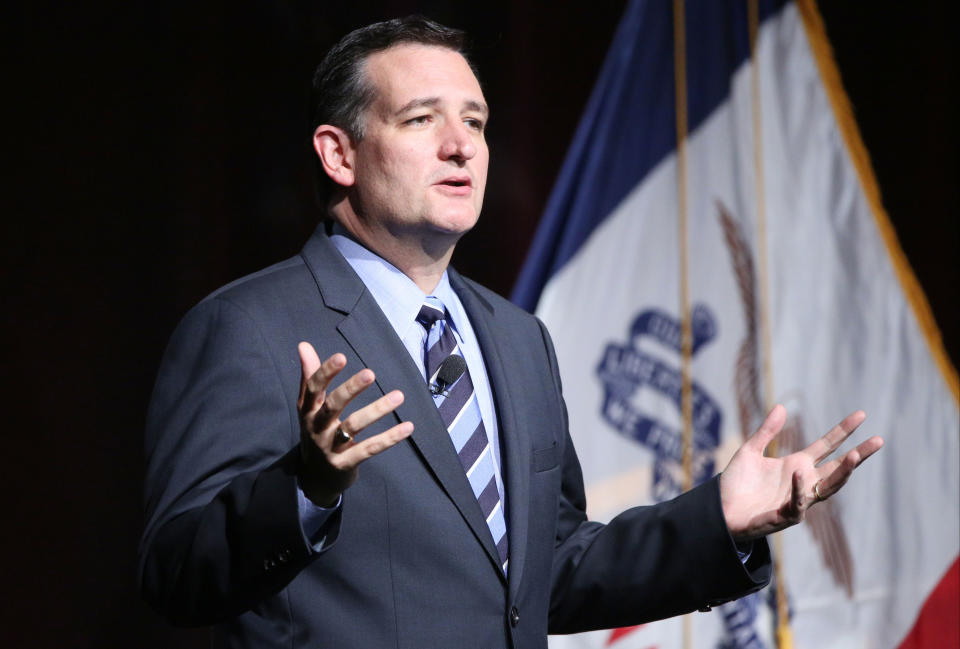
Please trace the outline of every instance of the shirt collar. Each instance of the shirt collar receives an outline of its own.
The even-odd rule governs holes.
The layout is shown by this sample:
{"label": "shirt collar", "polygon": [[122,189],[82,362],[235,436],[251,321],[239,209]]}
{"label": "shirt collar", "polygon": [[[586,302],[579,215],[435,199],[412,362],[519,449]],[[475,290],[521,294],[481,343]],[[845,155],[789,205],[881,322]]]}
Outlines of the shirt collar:
{"label": "shirt collar", "polygon": [[[335,225],[330,240],[357,274],[373,297],[400,338],[404,339],[412,326],[420,327],[416,320],[426,296],[413,280],[387,261],[350,238],[339,225]],[[465,321],[466,315],[449,282],[448,274],[445,270],[432,295],[440,299],[448,309],[454,330],[463,331],[457,324]]]}

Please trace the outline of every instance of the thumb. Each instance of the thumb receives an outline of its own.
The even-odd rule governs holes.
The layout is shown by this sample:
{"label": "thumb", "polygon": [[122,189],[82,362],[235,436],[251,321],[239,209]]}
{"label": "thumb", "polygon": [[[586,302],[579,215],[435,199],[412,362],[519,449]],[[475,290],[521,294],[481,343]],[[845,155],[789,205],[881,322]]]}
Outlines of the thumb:
{"label": "thumb", "polygon": [[779,434],[786,420],[786,409],[781,405],[777,403],[769,413],[759,428],[747,442],[755,452],[762,454],[771,441]]}

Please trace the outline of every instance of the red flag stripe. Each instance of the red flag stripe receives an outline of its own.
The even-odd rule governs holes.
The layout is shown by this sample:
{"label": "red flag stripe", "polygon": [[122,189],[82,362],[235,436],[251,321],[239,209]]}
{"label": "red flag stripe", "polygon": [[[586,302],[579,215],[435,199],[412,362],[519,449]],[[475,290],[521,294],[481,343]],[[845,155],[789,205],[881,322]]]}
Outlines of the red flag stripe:
{"label": "red flag stripe", "polygon": [[927,599],[922,608],[914,626],[900,645],[899,649],[913,649],[956,648],[960,647],[960,558],[956,559]]}
{"label": "red flag stripe", "polygon": [[635,625],[637,626],[631,626],[612,629],[610,637],[606,640],[606,646],[610,646],[623,637],[641,628],[646,625]]}

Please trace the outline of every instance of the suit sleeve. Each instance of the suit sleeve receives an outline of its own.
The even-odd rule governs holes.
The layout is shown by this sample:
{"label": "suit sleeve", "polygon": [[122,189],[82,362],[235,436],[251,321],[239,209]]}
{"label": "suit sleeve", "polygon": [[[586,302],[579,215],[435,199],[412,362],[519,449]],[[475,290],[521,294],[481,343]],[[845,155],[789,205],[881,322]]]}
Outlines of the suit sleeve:
{"label": "suit sleeve", "polygon": [[[315,556],[300,526],[296,481],[299,426],[264,333],[247,313],[224,298],[209,298],[189,312],[172,337],[160,368],[147,416],[146,435],[147,474],[145,484],[146,526],[140,549],[140,585],[146,599],[173,623],[188,625],[211,624],[247,610],[268,595],[278,592]],[[339,522],[339,509],[328,523],[331,536],[335,538]]]}
{"label": "suit sleeve", "polygon": [[755,542],[750,559],[743,564],[727,528],[720,503],[718,482],[715,478],[670,501],[651,506],[630,508],[605,525],[587,520],[585,495],[581,469],[569,434],[556,357],[547,331],[540,325],[562,411],[562,477],[552,578],[549,618],[549,633],[568,633],[633,625],[714,606],[758,590],[768,583],[771,575],[769,549],[765,539]]}

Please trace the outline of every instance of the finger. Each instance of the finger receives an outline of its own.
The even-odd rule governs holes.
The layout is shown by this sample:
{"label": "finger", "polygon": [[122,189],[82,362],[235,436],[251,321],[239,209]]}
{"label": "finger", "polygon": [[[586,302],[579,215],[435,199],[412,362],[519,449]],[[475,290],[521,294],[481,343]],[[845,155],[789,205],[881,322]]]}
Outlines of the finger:
{"label": "finger", "polygon": [[375,376],[371,369],[363,369],[355,374],[335,389],[329,393],[323,403],[318,406],[313,425],[313,430],[321,430],[330,429],[328,432],[332,435],[333,430],[331,426],[339,416],[345,407],[361,392],[374,382]]}
{"label": "finger", "polygon": [[843,458],[835,462],[835,468],[821,480],[819,489],[822,500],[825,500],[838,492],[847,481],[861,459],[857,450],[853,449],[846,454]]}
{"label": "finger", "polygon": [[823,436],[807,447],[803,452],[814,459],[815,464],[822,462],[842,444],[864,420],[866,415],[861,409],[850,414]]}
{"label": "finger", "polygon": [[800,471],[794,471],[791,477],[791,489],[789,501],[784,502],[780,510],[780,514],[782,518],[790,523],[794,523],[801,519],[803,508],[803,497],[802,480]]}
{"label": "finger", "polygon": [[859,444],[855,449],[860,456],[860,460],[857,465],[858,466],[871,456],[882,448],[884,444],[884,439],[878,436],[874,436]]}
{"label": "finger", "polygon": [[745,444],[758,453],[762,454],[773,439],[775,438],[782,428],[786,419],[786,409],[778,403],[768,414],[764,421],[758,429]]}
{"label": "finger", "polygon": [[[354,434],[347,429],[343,422],[336,421],[329,427],[333,434],[329,434],[330,440],[330,449],[339,452],[343,450],[354,443]],[[321,431],[318,443],[321,443],[324,438],[324,433],[330,431]]]}
{"label": "finger", "polygon": [[298,351],[301,367],[301,373],[300,388],[298,400],[298,408],[302,408],[306,389],[307,381],[319,368],[321,364],[315,350],[311,344],[307,342],[300,342],[298,346]]}
{"label": "finger", "polygon": [[[824,480],[840,467],[843,458],[839,458],[822,463],[816,467],[818,477],[822,480]],[[823,485],[821,485],[821,494],[825,493],[824,490]]]}
{"label": "finger", "polygon": [[804,507],[804,502],[803,483],[801,473],[800,471],[794,471],[792,475],[792,482],[791,505],[794,514],[797,519],[801,518]]}
{"label": "finger", "polygon": [[[326,396],[326,391],[330,382],[346,365],[346,357],[340,353],[335,353],[318,366],[311,364],[313,371],[307,375],[306,385],[304,389],[304,401],[300,406],[301,412],[310,412],[322,404]],[[309,346],[309,343],[301,343],[301,347],[297,347],[303,355],[303,345]],[[313,357],[316,358],[316,352],[310,347]],[[303,356],[301,356],[302,369],[306,369],[303,363]]]}
{"label": "finger", "polygon": [[396,425],[384,432],[366,439],[356,444],[338,455],[344,466],[355,467],[370,458],[390,448],[410,436],[415,428],[412,422],[406,421]]}
{"label": "finger", "polygon": [[352,436],[357,434],[368,426],[396,409],[405,400],[402,391],[394,390],[350,415],[347,419],[341,423],[341,428]]}

